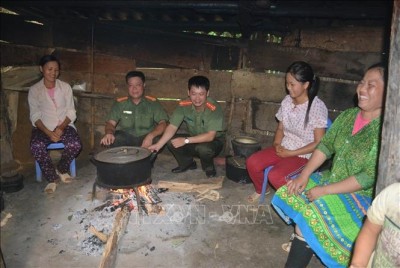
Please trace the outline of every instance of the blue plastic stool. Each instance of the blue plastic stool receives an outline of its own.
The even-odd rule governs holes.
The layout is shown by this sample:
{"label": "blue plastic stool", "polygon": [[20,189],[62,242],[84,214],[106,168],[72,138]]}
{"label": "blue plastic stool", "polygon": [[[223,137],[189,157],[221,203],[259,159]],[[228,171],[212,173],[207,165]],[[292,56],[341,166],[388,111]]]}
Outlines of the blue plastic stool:
{"label": "blue plastic stool", "polygon": [[[65,147],[63,143],[59,142],[60,143],[52,143],[47,146],[47,150],[51,150],[64,149]],[[36,175],[36,181],[41,182],[42,180],[42,172],[39,165],[37,161],[35,161]],[[75,159],[73,159],[70,165],[70,174],[72,177],[76,177],[76,163]]]}
{"label": "blue plastic stool", "polygon": [[[268,166],[270,167],[265,168],[264,173],[264,178],[263,182],[261,195],[259,200],[259,204],[260,204],[264,203],[265,199],[265,194],[268,182],[268,175],[269,171],[274,167],[272,166]],[[328,131],[332,124],[332,122],[330,118],[328,118],[327,121],[327,128],[326,130]],[[292,179],[296,177],[297,177],[298,174],[294,174],[294,175],[290,177]]]}

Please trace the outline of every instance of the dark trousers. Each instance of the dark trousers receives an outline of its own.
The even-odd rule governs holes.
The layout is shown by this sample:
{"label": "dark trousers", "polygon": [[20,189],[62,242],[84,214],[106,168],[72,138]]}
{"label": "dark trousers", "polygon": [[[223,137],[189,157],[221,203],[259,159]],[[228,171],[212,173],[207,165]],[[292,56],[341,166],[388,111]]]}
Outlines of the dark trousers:
{"label": "dark trousers", "polygon": [[[127,132],[119,130],[117,130],[114,135],[115,136],[115,140],[113,144],[109,147],[131,146],[139,147],[141,146],[146,135],[141,136],[137,137]],[[152,167],[155,161],[156,161],[157,155],[156,153],[155,153],[151,155],[150,160]],[[154,144],[155,143],[159,140],[161,136],[158,136],[154,138],[152,143]]]}
{"label": "dark trousers", "polygon": [[[222,139],[216,139],[212,141],[204,143],[199,143],[187,144],[181,147],[176,148],[172,145],[170,141],[166,144],[168,148],[174,156],[178,163],[179,167],[185,168],[193,162],[193,157],[199,157],[201,162],[202,168],[205,171],[215,170],[213,159],[222,151],[224,143]],[[173,138],[180,137],[187,137],[183,134],[178,134]]]}
{"label": "dark trousers", "polygon": [[[44,178],[51,182],[59,179],[59,176],[57,175],[48,151],[47,150],[47,146],[51,143],[53,143],[46,134],[37,128],[33,128],[30,146],[31,151],[35,159],[38,163],[42,171]],[[76,158],[81,150],[82,146],[81,141],[76,130],[72,126],[67,126],[60,140],[64,145],[65,147],[61,155],[61,158],[57,166],[60,173],[67,173],[69,170],[70,164],[74,158]]]}
{"label": "dark trousers", "polygon": [[117,130],[114,135],[115,136],[115,140],[111,147],[128,146],[133,146],[140,147],[145,137],[145,135],[137,137],[125,131],[119,130]]}

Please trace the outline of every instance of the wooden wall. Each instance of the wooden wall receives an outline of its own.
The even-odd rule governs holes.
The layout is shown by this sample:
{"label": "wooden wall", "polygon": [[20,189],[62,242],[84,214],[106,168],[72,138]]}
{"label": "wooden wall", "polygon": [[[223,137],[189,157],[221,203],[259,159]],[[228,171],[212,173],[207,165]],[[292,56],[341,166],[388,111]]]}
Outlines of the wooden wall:
{"label": "wooden wall", "polygon": [[[345,28],[324,29],[318,28],[301,31],[301,42],[294,38],[298,33],[294,32],[285,37],[282,44],[271,44],[255,39],[250,41],[244,46],[234,41],[223,44],[220,40],[211,38],[207,40],[203,38],[195,39],[174,35],[144,33],[135,29],[122,28],[100,23],[92,24],[85,21],[58,22],[54,21],[43,26],[33,25],[19,21],[18,17],[2,15],[2,39],[9,43],[0,43],[2,57],[1,62],[2,67],[13,66],[12,70],[2,73],[2,87],[8,92],[19,92],[18,107],[8,107],[15,123],[16,129],[12,131],[14,157],[24,162],[34,161],[29,152],[30,125],[26,97],[26,88],[38,78],[37,62],[44,53],[55,53],[62,61],[62,73],[60,78],[72,84],[86,82],[87,86],[86,92],[75,92],[78,114],[77,126],[84,142],[84,156],[96,149],[104,130],[105,117],[110,108],[114,98],[126,95],[125,73],[134,69],[142,70],[146,75],[146,93],[160,98],[184,99],[187,94],[187,81],[192,75],[202,74],[208,76],[211,82],[210,94],[223,105],[230,136],[249,135],[258,138],[264,146],[270,144],[276,127],[275,114],[285,94],[284,81],[284,73],[288,65],[296,60],[307,60],[314,68],[316,74],[322,78],[319,96],[327,105],[333,119],[343,110],[353,105],[356,83],[368,66],[381,60],[385,47],[383,41],[389,37],[382,35],[387,31],[383,27],[349,29]],[[176,101],[162,101],[163,105],[170,114],[176,106]],[[17,78],[28,68],[31,75],[22,82]],[[226,154],[231,148],[227,147]]]}

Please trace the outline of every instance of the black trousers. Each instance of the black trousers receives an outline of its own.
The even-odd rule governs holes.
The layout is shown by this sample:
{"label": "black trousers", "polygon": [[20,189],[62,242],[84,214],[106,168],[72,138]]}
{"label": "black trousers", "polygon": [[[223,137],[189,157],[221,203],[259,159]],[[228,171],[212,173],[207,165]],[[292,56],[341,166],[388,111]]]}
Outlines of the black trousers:
{"label": "black trousers", "polygon": [[115,139],[115,140],[111,147],[128,146],[133,146],[140,147],[145,137],[145,135],[137,137],[136,137],[129,133],[124,131],[118,130],[114,133]]}
{"label": "black trousers", "polygon": [[[179,166],[183,168],[189,166],[193,161],[193,157],[199,157],[201,162],[202,168],[205,171],[215,170],[214,162],[214,158],[222,151],[224,143],[223,139],[216,139],[212,141],[204,143],[199,143],[187,144],[181,147],[176,148],[172,145],[170,141],[166,144],[168,148],[174,156],[177,161]],[[188,135],[182,134],[178,134],[173,138],[180,137],[185,137]]]}

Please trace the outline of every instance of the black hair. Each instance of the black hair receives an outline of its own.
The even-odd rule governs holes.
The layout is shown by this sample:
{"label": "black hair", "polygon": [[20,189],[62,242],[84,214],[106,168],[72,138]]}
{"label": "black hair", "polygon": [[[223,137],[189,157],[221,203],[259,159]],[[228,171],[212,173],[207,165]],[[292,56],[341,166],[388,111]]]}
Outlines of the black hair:
{"label": "black hair", "polygon": [[45,55],[40,59],[39,64],[42,68],[46,63],[53,61],[57,62],[60,70],[61,66],[59,59],[56,56],[52,55]]}
{"label": "black hair", "polygon": [[139,71],[131,71],[127,73],[125,77],[126,83],[128,83],[128,80],[133,77],[137,77],[141,78],[142,82],[145,83],[145,76],[143,72]]}
{"label": "black hair", "polygon": [[387,65],[383,62],[378,63],[374,64],[367,68],[367,71],[374,69],[376,69],[381,73],[384,84],[384,88],[385,90],[388,78],[388,74]]}
{"label": "black hair", "polygon": [[314,99],[317,95],[318,94],[319,82],[319,78],[315,76],[314,72],[311,66],[307,63],[303,61],[296,61],[291,64],[287,69],[286,73],[290,73],[297,81],[302,83],[309,82],[308,89],[307,87],[308,105],[306,115],[305,114],[304,127],[308,126],[307,125],[309,120],[309,113],[312,103]]}
{"label": "black hair", "polygon": [[202,87],[206,89],[206,91],[208,91],[210,86],[210,82],[208,78],[204,76],[194,76],[190,78],[188,82],[188,89],[191,90],[189,89],[193,86]]}

